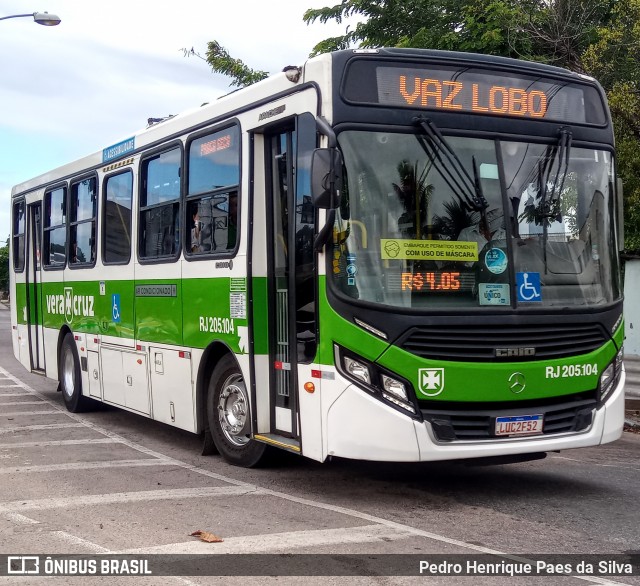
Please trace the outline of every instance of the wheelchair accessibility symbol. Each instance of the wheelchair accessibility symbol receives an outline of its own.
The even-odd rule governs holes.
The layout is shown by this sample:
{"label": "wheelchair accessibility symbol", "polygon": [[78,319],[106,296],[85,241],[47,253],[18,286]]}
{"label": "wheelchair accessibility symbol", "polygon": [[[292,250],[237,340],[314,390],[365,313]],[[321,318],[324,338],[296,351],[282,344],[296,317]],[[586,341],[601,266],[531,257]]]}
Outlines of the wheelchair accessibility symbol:
{"label": "wheelchair accessibility symbol", "polygon": [[521,272],[516,274],[517,295],[518,301],[525,302],[542,302],[540,279],[540,274],[531,272]]}
{"label": "wheelchair accessibility symbol", "polygon": [[120,302],[120,294],[112,294],[112,318],[114,322],[118,323],[121,321]]}

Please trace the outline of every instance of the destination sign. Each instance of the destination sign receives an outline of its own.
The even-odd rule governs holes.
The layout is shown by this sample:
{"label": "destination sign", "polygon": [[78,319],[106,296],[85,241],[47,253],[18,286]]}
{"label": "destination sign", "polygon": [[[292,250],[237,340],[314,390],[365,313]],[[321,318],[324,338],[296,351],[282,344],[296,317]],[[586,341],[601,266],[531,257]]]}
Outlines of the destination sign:
{"label": "destination sign", "polygon": [[549,99],[546,93],[541,90],[534,90],[528,91],[522,88],[474,83],[465,84],[459,81],[450,81],[406,75],[398,75],[397,86],[400,96],[407,105],[419,105],[426,108],[431,107],[439,109],[460,110],[469,110],[482,113],[505,114],[543,118],[547,111]]}
{"label": "destination sign", "polygon": [[219,136],[200,145],[200,155],[205,156],[230,148],[232,143],[231,135],[229,134],[223,136]]}
{"label": "destination sign", "polygon": [[367,60],[354,61],[348,69],[343,84],[343,96],[348,102],[375,104],[386,106],[440,111],[514,117],[535,120],[556,120],[566,122],[602,125],[606,120],[604,106],[599,93],[594,85],[566,80],[558,80],[541,76],[532,76],[479,67],[457,67],[437,65],[388,64]]}

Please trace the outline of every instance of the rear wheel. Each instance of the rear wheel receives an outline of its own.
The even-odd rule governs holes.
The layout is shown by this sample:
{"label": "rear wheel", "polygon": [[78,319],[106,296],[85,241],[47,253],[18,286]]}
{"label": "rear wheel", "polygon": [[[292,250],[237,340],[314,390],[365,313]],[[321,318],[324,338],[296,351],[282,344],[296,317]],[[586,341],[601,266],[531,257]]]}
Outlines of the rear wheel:
{"label": "rear wheel", "polygon": [[61,346],[58,367],[59,381],[59,385],[66,408],[71,412],[80,412],[86,410],[91,401],[82,395],[82,384],[80,366],[76,345],[72,333],[67,333],[64,338]]}
{"label": "rear wheel", "polygon": [[209,384],[207,399],[207,415],[210,432],[216,447],[221,455],[232,464],[245,467],[252,467],[257,465],[265,455],[267,449],[266,445],[251,439],[251,417],[249,395],[241,372],[232,355],[227,355],[218,362],[212,373]]}

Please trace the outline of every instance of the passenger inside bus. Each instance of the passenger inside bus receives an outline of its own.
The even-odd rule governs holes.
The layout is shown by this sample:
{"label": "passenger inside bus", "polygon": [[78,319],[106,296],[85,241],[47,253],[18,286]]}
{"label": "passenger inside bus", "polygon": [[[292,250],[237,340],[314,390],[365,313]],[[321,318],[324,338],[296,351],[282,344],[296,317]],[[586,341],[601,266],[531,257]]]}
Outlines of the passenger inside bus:
{"label": "passenger inside bus", "polygon": [[192,216],[193,225],[191,229],[191,253],[197,253],[202,251],[201,239],[202,225],[200,221],[199,215],[197,206]]}

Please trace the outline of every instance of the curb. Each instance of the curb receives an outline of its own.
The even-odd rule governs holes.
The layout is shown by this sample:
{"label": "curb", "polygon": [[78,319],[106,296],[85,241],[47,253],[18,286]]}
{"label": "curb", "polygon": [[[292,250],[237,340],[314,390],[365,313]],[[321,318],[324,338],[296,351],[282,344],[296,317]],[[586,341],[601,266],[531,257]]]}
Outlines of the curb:
{"label": "curb", "polygon": [[640,397],[636,394],[634,394],[627,392],[625,394],[625,408],[632,410],[640,410]]}
{"label": "curb", "polygon": [[[640,357],[633,355],[628,355],[624,357],[624,364],[626,373],[625,396],[625,410],[635,410],[640,411]],[[624,422],[634,429],[638,429],[640,425],[637,420],[629,422]]]}
{"label": "curb", "polygon": [[640,431],[640,422],[636,420],[625,417],[624,423],[624,427],[625,429],[629,429],[635,431]]}

